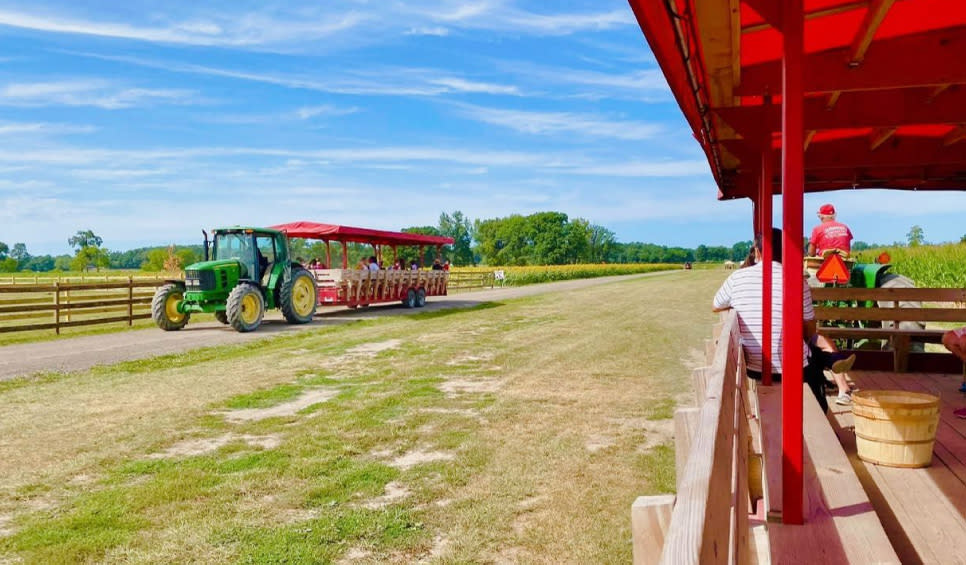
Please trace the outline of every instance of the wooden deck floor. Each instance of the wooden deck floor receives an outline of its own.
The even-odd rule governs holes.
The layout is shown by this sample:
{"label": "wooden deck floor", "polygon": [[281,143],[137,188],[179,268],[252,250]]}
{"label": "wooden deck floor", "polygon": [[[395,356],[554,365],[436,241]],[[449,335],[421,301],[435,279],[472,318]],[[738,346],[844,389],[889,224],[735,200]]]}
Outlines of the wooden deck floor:
{"label": "wooden deck floor", "polygon": [[966,406],[966,396],[958,391],[962,379],[961,375],[853,371],[850,375],[860,389],[896,389],[939,394],[942,408],[932,466],[921,469],[903,469],[880,466],[861,461],[856,454],[852,409],[831,403],[830,421],[883,525],[896,552],[904,564],[935,563],[966,565],[966,420],[957,418],[952,411]]}

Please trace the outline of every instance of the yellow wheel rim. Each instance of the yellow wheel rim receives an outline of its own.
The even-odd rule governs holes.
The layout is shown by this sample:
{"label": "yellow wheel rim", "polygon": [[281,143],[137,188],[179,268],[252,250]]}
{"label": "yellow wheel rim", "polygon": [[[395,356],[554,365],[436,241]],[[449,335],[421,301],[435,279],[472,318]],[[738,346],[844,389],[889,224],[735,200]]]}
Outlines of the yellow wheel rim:
{"label": "yellow wheel rim", "polygon": [[243,297],[241,303],[241,320],[247,325],[254,324],[259,319],[260,309],[260,305],[256,296],[250,293]]}
{"label": "yellow wheel rim", "polygon": [[314,305],[315,299],[313,286],[308,277],[298,277],[294,282],[292,290],[292,307],[296,314],[303,317],[311,314]]}
{"label": "yellow wheel rim", "polygon": [[170,322],[179,323],[183,320],[185,315],[177,310],[177,305],[181,302],[183,295],[180,293],[171,293],[166,298],[164,307],[166,316]]}

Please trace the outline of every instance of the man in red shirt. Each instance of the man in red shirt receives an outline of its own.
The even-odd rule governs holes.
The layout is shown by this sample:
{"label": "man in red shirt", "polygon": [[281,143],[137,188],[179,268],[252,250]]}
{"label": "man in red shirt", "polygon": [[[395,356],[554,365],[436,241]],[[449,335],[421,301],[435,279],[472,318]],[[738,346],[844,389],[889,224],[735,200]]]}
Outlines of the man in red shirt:
{"label": "man in red shirt", "polygon": [[809,240],[808,251],[808,256],[820,256],[828,250],[839,249],[849,256],[853,235],[845,224],[836,221],[836,212],[833,204],[825,204],[820,207],[818,213],[821,223],[813,229]]}

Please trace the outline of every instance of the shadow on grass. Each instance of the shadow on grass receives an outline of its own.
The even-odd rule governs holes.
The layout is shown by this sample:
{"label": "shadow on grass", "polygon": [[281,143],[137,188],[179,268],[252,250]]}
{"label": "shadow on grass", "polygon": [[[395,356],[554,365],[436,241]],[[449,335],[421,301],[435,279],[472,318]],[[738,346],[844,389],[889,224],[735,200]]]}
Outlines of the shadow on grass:
{"label": "shadow on grass", "polygon": [[500,302],[484,302],[471,306],[465,307],[447,308],[415,314],[409,317],[416,320],[435,319],[445,317],[452,315],[480,311],[505,306]]}

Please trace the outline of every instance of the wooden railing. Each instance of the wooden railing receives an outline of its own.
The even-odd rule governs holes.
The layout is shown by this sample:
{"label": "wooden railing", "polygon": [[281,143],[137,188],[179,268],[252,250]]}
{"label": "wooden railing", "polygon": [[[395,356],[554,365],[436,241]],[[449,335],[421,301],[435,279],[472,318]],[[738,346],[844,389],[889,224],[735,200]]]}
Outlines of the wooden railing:
{"label": "wooden railing", "polygon": [[160,279],[137,280],[131,277],[115,281],[97,282],[64,282],[57,280],[49,283],[0,285],[0,333],[45,330],[53,329],[58,335],[63,328],[122,322],[132,325],[134,321],[151,317],[150,306],[155,289],[164,282]]}
{"label": "wooden railing", "polygon": [[680,409],[675,413],[677,485],[677,495],[663,495],[637,498],[632,508],[632,526],[635,564],[684,564],[747,563],[753,561],[750,543],[749,510],[751,496],[749,482],[750,439],[750,419],[757,412],[749,403],[736,314],[732,310],[721,325],[710,367],[695,370],[695,389],[698,407]]}

